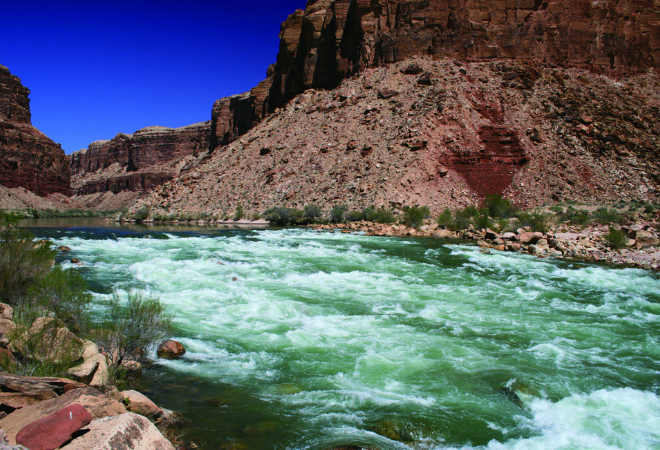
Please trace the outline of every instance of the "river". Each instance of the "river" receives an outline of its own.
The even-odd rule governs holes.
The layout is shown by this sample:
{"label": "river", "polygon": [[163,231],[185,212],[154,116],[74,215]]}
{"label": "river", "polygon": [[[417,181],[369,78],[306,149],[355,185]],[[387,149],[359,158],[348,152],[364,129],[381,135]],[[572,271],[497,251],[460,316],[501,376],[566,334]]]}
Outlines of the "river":
{"label": "river", "polygon": [[[189,350],[181,361],[159,361],[148,374],[145,387],[156,403],[186,415],[188,436],[206,449],[266,450],[327,449],[350,444],[382,449],[660,449],[660,278],[653,272],[499,252],[484,255],[474,246],[431,239],[385,238],[297,229],[242,230],[195,227],[118,227],[92,220],[73,223],[26,223],[35,234],[74,249],[59,258],[64,266],[76,268],[89,282],[99,311],[114,291],[142,290],[159,297],[175,318],[175,338]],[[72,256],[83,262],[80,267],[67,262]]]}

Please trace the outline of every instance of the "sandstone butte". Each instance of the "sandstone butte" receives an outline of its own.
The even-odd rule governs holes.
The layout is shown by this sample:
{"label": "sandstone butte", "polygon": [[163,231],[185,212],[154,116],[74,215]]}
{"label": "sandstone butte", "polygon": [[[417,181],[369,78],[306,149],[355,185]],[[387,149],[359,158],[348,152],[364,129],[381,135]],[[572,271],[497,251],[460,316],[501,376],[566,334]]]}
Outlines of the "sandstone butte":
{"label": "sandstone butte", "polygon": [[96,209],[117,202],[161,212],[231,214],[239,204],[249,214],[274,206],[301,206],[311,202],[326,206],[344,202],[350,206],[428,204],[435,213],[446,206],[459,207],[490,193],[502,193],[527,206],[565,199],[599,201],[631,199],[658,202],[658,152],[660,84],[656,71],[660,61],[660,1],[641,0],[600,1],[506,0],[499,1],[461,0],[309,0],[305,11],[296,11],[282,24],[277,62],[267,69],[267,78],[249,92],[215,102],[210,121],[177,129],[154,127],[93,144],[70,157],[76,199]]}
{"label": "sandstone butte", "polygon": [[70,195],[70,170],[69,161],[60,145],[55,143],[32,125],[28,94],[31,91],[22,85],[20,79],[10,73],[9,69],[0,64],[0,185],[10,188],[22,187],[44,197],[56,193]]}

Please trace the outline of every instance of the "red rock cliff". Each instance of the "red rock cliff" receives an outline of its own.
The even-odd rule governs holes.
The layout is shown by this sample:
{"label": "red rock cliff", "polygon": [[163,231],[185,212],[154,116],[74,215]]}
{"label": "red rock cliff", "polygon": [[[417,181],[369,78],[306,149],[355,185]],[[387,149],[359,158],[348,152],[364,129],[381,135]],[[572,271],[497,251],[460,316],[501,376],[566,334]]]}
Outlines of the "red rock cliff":
{"label": "red rock cliff", "polygon": [[60,146],[52,141],[32,125],[28,99],[29,90],[22,85],[19,78],[12,75],[6,67],[0,65],[0,184],[9,187],[23,187],[43,196],[54,193],[70,194],[70,171],[68,160]]}
{"label": "red rock cliff", "polygon": [[280,36],[281,42],[268,103],[271,110],[281,106],[296,95],[309,88],[335,88],[341,80],[366,68],[394,62],[417,55],[445,56],[463,60],[518,59],[545,65],[586,69],[594,72],[618,75],[642,71],[659,66],[660,60],[660,0],[574,0],[570,1],[548,0],[309,0],[305,11],[295,11],[282,26]]}
{"label": "red rock cliff", "polygon": [[113,140],[93,142],[87,149],[81,150],[70,155],[71,170],[74,177],[73,186],[76,195],[86,195],[108,191],[116,193],[126,190],[131,191],[140,191],[154,187],[178,174],[182,166],[175,162],[180,161],[185,166],[184,158],[195,157],[208,149],[211,122],[205,122],[175,129],[157,126],[141,129],[130,135],[119,133]]}

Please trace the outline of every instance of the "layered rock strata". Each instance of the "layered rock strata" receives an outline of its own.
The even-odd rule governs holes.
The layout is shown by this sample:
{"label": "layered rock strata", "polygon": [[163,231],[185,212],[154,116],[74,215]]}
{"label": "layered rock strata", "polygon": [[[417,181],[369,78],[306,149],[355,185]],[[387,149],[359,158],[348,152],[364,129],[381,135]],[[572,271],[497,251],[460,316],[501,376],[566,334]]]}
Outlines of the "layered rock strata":
{"label": "layered rock strata", "polygon": [[162,127],[150,127],[139,130],[131,135],[121,133],[111,140],[94,142],[86,149],[70,154],[70,161],[73,178],[72,187],[77,197],[92,196],[86,199],[88,203],[98,199],[98,195],[107,192],[118,194],[125,192],[141,192],[159,185],[177,175],[189,164],[208,149],[210,134],[210,122],[205,122],[175,129]]}
{"label": "layered rock strata", "polygon": [[341,80],[366,68],[395,62],[418,55],[425,55],[479,61],[505,58],[522,60],[541,65],[582,68],[599,73],[620,74],[634,73],[657,67],[660,62],[660,36],[657,32],[660,22],[660,2],[647,0],[607,0],[603,1],[579,0],[569,2],[558,0],[507,0],[495,2],[484,0],[309,0],[305,11],[295,11],[282,26],[280,49],[275,67],[269,105],[271,111],[308,88],[335,88]]}
{"label": "layered rock strata", "polygon": [[656,203],[660,201],[660,144],[660,78],[653,73],[617,79],[579,69],[537,68],[534,64],[515,61],[502,61],[466,63],[451,59],[433,59],[427,57],[404,61],[381,68],[368,69],[345,81],[335,90],[308,90],[228,146],[214,152],[204,163],[145,195],[134,207],[149,206],[154,213],[205,213],[222,217],[231,216],[239,205],[247,216],[277,206],[301,208],[313,202],[327,209],[341,203],[355,209],[372,205],[399,208],[408,205],[428,205],[433,213],[478,202],[485,194],[504,194],[523,206],[534,206],[561,200],[592,201],[637,200]]}
{"label": "layered rock strata", "polygon": [[[660,63],[660,0],[608,0],[596,2],[581,0],[570,2],[555,0],[506,0],[495,2],[480,0],[309,0],[305,11],[297,10],[281,26],[280,47],[276,63],[268,69],[266,79],[248,93],[219,100],[213,105],[208,155],[227,152],[226,147],[307,90],[336,89],[347,78],[360,76],[369,69],[397,63],[418,56],[438,61],[455,60],[466,64],[491,63],[505,68],[478,77],[457,66],[453,70],[474,85],[500,83],[504,86],[519,86],[529,94],[539,79],[557,69],[563,78],[570,68],[608,77],[608,82],[657,68]],[[461,138],[472,142],[468,150],[456,148],[438,157],[445,169],[461,175],[468,198],[507,191],[516,174],[529,164],[529,145],[541,143],[539,132],[511,128],[505,108],[516,109],[520,106],[494,97],[483,97],[477,90],[465,99],[469,109],[481,115],[482,123]],[[97,172],[95,184],[80,192],[129,190],[133,182],[102,184],[103,173]],[[609,147],[618,141],[616,136],[590,138],[596,148]],[[568,117],[577,104],[564,104],[562,99],[548,98]],[[430,75],[412,69],[408,75],[419,75],[419,86],[434,86]],[[352,190],[332,197],[320,196],[325,203],[344,196],[361,203]],[[590,169],[584,169],[583,180],[596,177]],[[153,178],[143,188],[165,181]],[[420,142],[409,144],[418,149],[428,149]],[[260,157],[273,151],[266,144]],[[596,99],[582,88],[579,95]],[[590,124],[583,124],[587,130],[583,134],[591,134]],[[552,192],[551,197],[564,197],[563,193]],[[421,110],[417,109],[407,113],[414,117]],[[352,98],[369,95],[354,93]],[[532,204],[541,198],[534,194]]]}
{"label": "layered rock strata", "polygon": [[32,125],[28,96],[30,91],[22,85],[19,78],[11,74],[7,68],[0,65],[0,184],[9,188],[25,188],[41,196],[57,193],[68,195],[70,191],[70,170],[68,161],[60,145],[55,143]]}

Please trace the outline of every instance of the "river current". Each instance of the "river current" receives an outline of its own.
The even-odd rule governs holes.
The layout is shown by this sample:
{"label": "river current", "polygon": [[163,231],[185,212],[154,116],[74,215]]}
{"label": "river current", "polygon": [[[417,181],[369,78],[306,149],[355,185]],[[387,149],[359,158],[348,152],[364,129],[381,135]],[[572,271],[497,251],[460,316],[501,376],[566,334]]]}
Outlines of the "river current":
{"label": "river current", "polygon": [[[548,259],[509,253],[482,254],[475,246],[429,239],[403,239],[289,229],[238,230],[80,227],[76,228],[32,228],[33,233],[74,249],[61,257],[62,265],[74,267],[89,281],[99,315],[113,292],[144,291],[160,298],[174,318],[175,338],[184,344],[188,353],[179,361],[158,361],[147,377],[147,394],[162,406],[178,411],[188,418],[187,433],[204,448],[242,449],[324,450],[349,444],[382,449],[660,449],[660,278],[648,271]],[[82,261],[81,268],[67,261],[72,256]]]}

